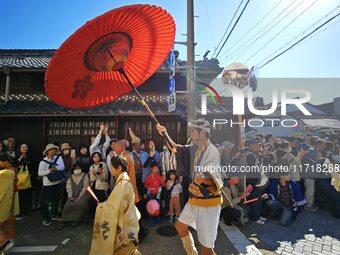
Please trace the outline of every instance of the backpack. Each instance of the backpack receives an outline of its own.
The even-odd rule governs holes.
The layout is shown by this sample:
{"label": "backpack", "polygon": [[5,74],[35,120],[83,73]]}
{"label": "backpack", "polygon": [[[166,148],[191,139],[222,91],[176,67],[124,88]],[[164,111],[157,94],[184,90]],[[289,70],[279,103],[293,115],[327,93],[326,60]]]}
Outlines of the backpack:
{"label": "backpack", "polygon": [[[61,180],[65,178],[65,174],[63,169],[62,171],[57,171],[53,173],[49,173],[47,176],[48,180],[51,182],[55,182]],[[50,162],[46,160],[43,160],[44,162],[49,164],[49,168],[52,168],[57,166],[58,164],[56,163],[58,160],[60,156],[61,155],[57,155],[57,156],[53,162]]]}

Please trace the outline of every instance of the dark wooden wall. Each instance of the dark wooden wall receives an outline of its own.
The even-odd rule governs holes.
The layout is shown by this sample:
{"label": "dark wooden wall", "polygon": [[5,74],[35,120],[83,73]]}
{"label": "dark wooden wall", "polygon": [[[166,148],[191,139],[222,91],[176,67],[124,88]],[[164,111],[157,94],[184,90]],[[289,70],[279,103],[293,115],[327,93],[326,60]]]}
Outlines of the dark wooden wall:
{"label": "dark wooden wall", "polygon": [[29,150],[30,154],[35,161],[39,161],[42,157],[42,151],[43,143],[42,145],[43,129],[43,118],[25,118],[17,117],[15,118],[0,118],[0,140],[5,140],[9,137],[15,137],[17,146],[23,143],[25,143],[29,146]]}
{"label": "dark wooden wall", "polygon": [[[139,137],[146,140],[151,138],[155,141],[157,149],[161,150],[163,143],[163,138],[158,134],[154,124],[148,116],[108,117],[102,117],[95,116],[91,117],[68,117],[60,118],[38,117],[29,117],[23,118],[17,117],[6,118],[4,117],[0,118],[0,140],[5,140],[10,136],[15,137],[17,141],[17,145],[24,143],[28,144],[31,156],[39,162],[43,156],[42,152],[47,143],[57,142],[61,144],[67,142],[73,148],[77,149],[82,144],[90,145],[90,136],[98,134],[100,122],[106,122],[110,124],[110,136],[123,140],[126,136],[126,129],[128,125],[134,132]],[[159,116],[160,123],[165,126],[169,131],[170,136],[177,142],[183,144],[186,142],[186,122],[178,116]],[[131,141],[129,134],[126,138]]]}

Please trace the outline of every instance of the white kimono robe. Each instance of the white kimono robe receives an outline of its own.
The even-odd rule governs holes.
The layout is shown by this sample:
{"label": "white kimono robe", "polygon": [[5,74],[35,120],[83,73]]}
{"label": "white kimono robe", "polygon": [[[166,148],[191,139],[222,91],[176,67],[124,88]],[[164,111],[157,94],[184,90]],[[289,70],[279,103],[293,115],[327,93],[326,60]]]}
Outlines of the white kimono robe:
{"label": "white kimono robe", "polygon": [[127,245],[134,241],[138,244],[138,238],[139,226],[138,222],[140,218],[140,214],[134,203],[134,190],[132,185],[129,181],[129,178],[127,172],[123,172],[117,179],[114,189],[106,201],[98,204],[96,211],[90,255],[113,255],[122,245]]}

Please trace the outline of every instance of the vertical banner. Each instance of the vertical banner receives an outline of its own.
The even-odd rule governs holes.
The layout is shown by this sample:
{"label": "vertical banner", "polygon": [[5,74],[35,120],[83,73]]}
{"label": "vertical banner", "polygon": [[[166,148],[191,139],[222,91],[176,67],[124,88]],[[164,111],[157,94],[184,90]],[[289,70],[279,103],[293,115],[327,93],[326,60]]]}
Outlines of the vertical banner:
{"label": "vertical banner", "polygon": [[168,87],[169,93],[170,94],[167,98],[168,106],[168,112],[170,112],[175,111],[176,107],[176,102],[175,83],[175,55],[173,51],[170,52],[169,63],[170,61],[169,68],[169,83]]}

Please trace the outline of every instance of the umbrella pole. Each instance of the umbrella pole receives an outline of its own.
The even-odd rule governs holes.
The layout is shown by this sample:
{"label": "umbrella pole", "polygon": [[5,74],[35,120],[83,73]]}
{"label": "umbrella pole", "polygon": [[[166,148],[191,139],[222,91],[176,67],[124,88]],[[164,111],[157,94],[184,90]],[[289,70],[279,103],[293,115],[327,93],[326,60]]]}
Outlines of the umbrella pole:
{"label": "umbrella pole", "polygon": [[[118,71],[121,73],[126,80],[137,96],[151,118],[154,122],[155,122],[156,126],[160,126],[160,124],[156,117],[147,104],[144,99],[140,94],[136,87],[132,84],[130,80],[126,74],[123,68],[120,68]],[[163,132],[162,134],[166,141],[172,152],[176,153],[176,149],[173,145],[169,136],[167,133]]]}
{"label": "umbrella pole", "polygon": [[[239,128],[239,137],[240,135],[239,140],[240,138],[238,148],[242,150],[244,149],[245,143],[244,138],[243,140],[245,133],[244,127],[240,125]],[[245,172],[243,179],[244,192],[246,189],[246,174]],[[237,115],[238,121],[240,123],[244,122],[243,121],[243,119],[242,115]],[[245,197],[244,200],[245,203],[247,201],[247,197]]]}

